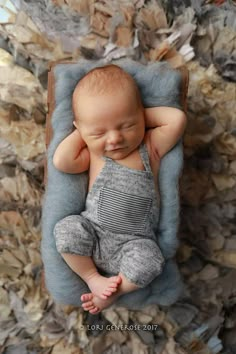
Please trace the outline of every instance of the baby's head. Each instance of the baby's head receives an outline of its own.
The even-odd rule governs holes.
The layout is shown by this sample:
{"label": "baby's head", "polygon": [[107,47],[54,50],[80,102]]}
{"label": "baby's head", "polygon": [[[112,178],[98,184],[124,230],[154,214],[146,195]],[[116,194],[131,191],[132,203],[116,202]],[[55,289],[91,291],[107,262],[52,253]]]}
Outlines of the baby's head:
{"label": "baby's head", "polygon": [[90,151],[99,155],[106,155],[117,160],[123,158],[138,147],[143,139],[145,131],[144,110],[138,88],[133,78],[126,72],[118,66],[114,65],[108,65],[103,67],[93,69],[80,80],[75,89],[73,95],[72,103],[75,119],[74,124],[80,132]]}

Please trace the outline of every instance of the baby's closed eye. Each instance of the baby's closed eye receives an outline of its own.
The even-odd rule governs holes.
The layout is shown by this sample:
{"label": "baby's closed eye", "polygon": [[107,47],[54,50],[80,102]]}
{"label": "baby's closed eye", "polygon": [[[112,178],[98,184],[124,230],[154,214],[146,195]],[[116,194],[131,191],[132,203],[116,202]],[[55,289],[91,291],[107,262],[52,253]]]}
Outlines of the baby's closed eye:
{"label": "baby's closed eye", "polygon": [[93,132],[95,133],[91,133],[90,136],[93,137],[98,138],[104,135],[104,132]]}
{"label": "baby's closed eye", "polygon": [[125,124],[120,128],[124,129],[128,129],[134,127],[135,124],[131,123],[127,123]]}

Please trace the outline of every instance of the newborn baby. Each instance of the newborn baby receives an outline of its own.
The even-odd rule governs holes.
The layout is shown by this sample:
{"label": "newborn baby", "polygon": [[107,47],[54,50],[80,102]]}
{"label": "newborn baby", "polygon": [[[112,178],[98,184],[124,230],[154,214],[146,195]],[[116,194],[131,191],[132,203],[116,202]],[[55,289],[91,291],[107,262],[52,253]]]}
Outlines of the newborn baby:
{"label": "newborn baby", "polygon": [[133,78],[117,65],[109,65],[93,69],[78,82],[73,94],[72,104],[75,118],[74,125],[76,129],[60,143],[54,154],[53,161],[56,168],[67,173],[80,173],[89,170],[89,183],[85,209],[80,215],[71,215],[59,221],[53,229],[57,248],[66,262],[87,284],[92,293],[81,295],[82,307],[93,315],[111,305],[118,296],[146,286],[161,273],[164,265],[164,259],[158,246],[158,225],[160,205],[160,197],[157,183],[160,160],[177,142],[183,134],[186,124],[186,115],[179,109],[167,107],[156,107],[144,109],[138,88]]}

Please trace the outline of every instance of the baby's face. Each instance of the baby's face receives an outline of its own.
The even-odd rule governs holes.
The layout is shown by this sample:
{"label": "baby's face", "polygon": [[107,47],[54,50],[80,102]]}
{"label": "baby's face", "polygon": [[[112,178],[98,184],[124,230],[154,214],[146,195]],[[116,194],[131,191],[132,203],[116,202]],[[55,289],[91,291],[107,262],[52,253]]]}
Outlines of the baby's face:
{"label": "baby's face", "polygon": [[145,131],[144,110],[139,106],[137,104],[135,96],[127,93],[118,91],[110,94],[92,95],[84,95],[80,94],[78,101],[79,121],[75,125],[79,130],[83,139],[87,145],[90,152],[98,156],[106,156],[118,161],[126,157],[140,145],[144,137]]}

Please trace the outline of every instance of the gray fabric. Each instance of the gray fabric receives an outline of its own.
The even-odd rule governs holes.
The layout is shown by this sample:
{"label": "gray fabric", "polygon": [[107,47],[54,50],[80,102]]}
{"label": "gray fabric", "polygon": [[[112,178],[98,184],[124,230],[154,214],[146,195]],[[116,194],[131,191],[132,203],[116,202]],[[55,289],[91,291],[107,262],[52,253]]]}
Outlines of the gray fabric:
{"label": "gray fabric", "polygon": [[[88,180],[87,173],[74,175],[61,172],[55,169],[52,162],[53,155],[57,146],[73,130],[73,117],[71,103],[72,93],[79,79],[94,67],[105,65],[104,61],[87,61],[83,60],[75,64],[58,64],[54,70],[56,83],[55,88],[55,94],[56,106],[52,116],[52,124],[54,135],[47,152],[48,172],[48,180],[43,203],[41,252],[45,270],[45,278],[47,288],[55,300],[60,303],[76,305],[81,306],[80,295],[85,292],[89,292],[89,288],[69,267],[57,251],[53,231],[55,224],[60,220],[68,215],[79,214],[84,210]],[[121,305],[133,309],[139,309],[146,305],[151,304],[169,305],[175,302],[183,292],[184,288],[182,280],[174,258],[178,244],[177,234],[179,219],[179,206],[178,183],[183,164],[182,141],[180,140],[172,150],[165,155],[161,161],[158,184],[160,192],[161,204],[158,231],[158,243],[166,262],[162,273],[157,277],[146,287],[122,296],[117,300],[116,305]],[[181,102],[182,89],[181,84],[181,73],[170,68],[166,63],[150,63],[146,66],[128,59],[113,62],[133,76],[140,88],[143,101],[145,107],[158,106],[168,106],[182,109]]]}
{"label": "gray fabric", "polygon": [[158,246],[158,228],[160,199],[156,192],[154,179],[146,146],[143,142],[139,147],[139,151],[145,170],[135,170],[119,164],[111,159],[104,156],[105,164],[95,181],[86,198],[85,210],[78,216],[72,215],[61,220],[55,225],[54,232],[57,250],[61,253],[65,252],[87,256],[91,256],[99,272],[106,276],[117,275],[119,271],[130,281],[140,287],[145,287],[162,272],[164,264],[164,259]]}

